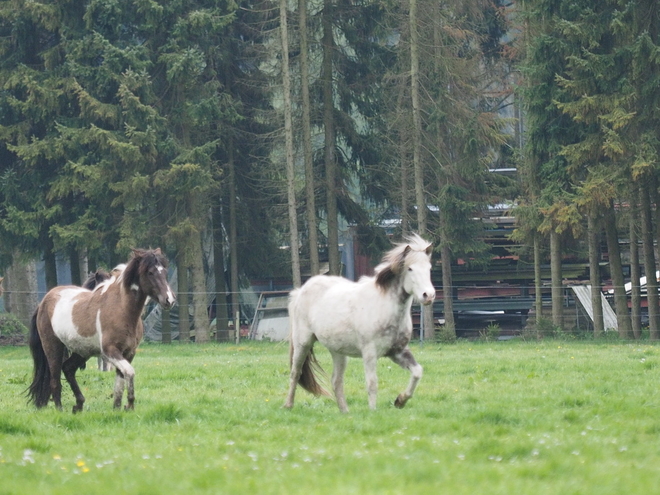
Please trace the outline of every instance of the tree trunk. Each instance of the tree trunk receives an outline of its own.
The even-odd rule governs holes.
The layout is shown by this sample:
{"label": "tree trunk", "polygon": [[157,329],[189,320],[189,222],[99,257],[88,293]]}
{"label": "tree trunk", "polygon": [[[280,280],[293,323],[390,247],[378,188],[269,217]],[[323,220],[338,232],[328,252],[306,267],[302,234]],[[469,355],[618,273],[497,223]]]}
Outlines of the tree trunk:
{"label": "tree trunk", "polygon": [[237,318],[240,313],[240,303],[239,296],[240,286],[238,278],[238,255],[237,222],[236,185],[233,140],[230,141],[228,153],[229,152],[227,167],[228,168],[229,218],[230,229],[229,236],[230,260],[230,278],[232,305],[232,309],[231,318],[234,322],[234,333],[233,338],[240,334],[240,316]]}
{"label": "tree trunk", "polygon": [[162,312],[161,321],[161,343],[166,344],[171,344],[171,329],[170,310],[165,308]]}
{"label": "tree trunk", "polygon": [[52,240],[48,239],[45,244],[44,249],[44,255],[45,273],[46,285],[48,291],[58,285],[57,274],[57,270],[56,257]]}
{"label": "tree trunk", "polygon": [[32,261],[25,261],[18,250],[14,250],[12,257],[12,265],[7,269],[3,283],[5,289],[4,294],[5,310],[16,316],[28,329],[30,325],[31,318],[38,304],[37,289],[36,262]]}
{"label": "tree trunk", "polygon": [[[417,206],[417,230],[419,235],[425,237],[427,228],[427,211],[424,190],[424,176],[421,156],[422,152],[422,126],[419,90],[420,85],[419,78],[419,39],[417,27],[417,0],[410,0],[409,9],[410,7],[409,19],[411,42],[411,87],[413,131],[413,160],[415,195],[415,199]],[[424,323],[425,339],[430,340],[434,338],[435,331],[432,305],[422,307],[422,316]],[[443,291],[447,290],[443,286]]]}
{"label": "tree trunk", "polygon": [[642,233],[642,240],[644,256],[644,264],[646,279],[650,340],[658,340],[660,337],[660,327],[658,319],[658,286],[656,274],[656,265],[654,249],[652,219],[648,185],[642,181],[639,193],[640,197],[640,206]]}
{"label": "tree trunk", "polygon": [[408,142],[410,133],[409,122],[405,117],[407,113],[407,105],[404,98],[406,90],[406,83],[401,83],[399,87],[396,110],[400,120],[397,134],[399,159],[400,181],[401,221],[401,230],[403,237],[411,233],[410,218],[410,206],[409,163]]}
{"label": "tree trunk", "polygon": [[72,284],[80,286],[84,282],[81,272],[80,254],[78,250],[74,248],[70,248],[69,253],[69,257],[71,278]]}
{"label": "tree trunk", "polygon": [[336,141],[334,117],[333,80],[333,66],[334,38],[332,29],[333,11],[333,5],[332,0],[324,0],[324,6],[322,18],[323,36],[323,52],[322,71],[321,75],[323,92],[323,109],[324,137],[324,156],[326,180],[326,209],[327,216],[329,271],[331,275],[340,275],[340,269],[338,219],[337,196],[337,167],[335,151]]}
{"label": "tree trunk", "polygon": [[224,261],[224,239],[222,225],[222,211],[221,198],[218,198],[218,202],[215,206],[212,213],[213,231],[214,261],[215,297],[216,335],[216,340],[220,342],[225,342],[229,340],[228,320],[227,309],[227,296]]}
{"label": "tree trunk", "polygon": [[441,245],[443,295],[443,302],[445,323],[444,336],[446,339],[453,340],[456,338],[456,332],[453,308],[453,287],[451,263],[451,251],[448,245],[444,241]]}
{"label": "tree trunk", "polygon": [[177,261],[177,274],[178,286],[177,303],[179,311],[179,343],[190,343],[189,301],[189,294],[190,290],[189,286],[188,269],[186,257],[181,248]]}
{"label": "tree trunk", "polygon": [[419,78],[419,39],[417,27],[417,0],[410,0],[409,9],[410,39],[411,77],[412,118],[413,124],[413,163],[415,187],[415,198],[417,206],[417,228],[419,235],[424,236],[426,229],[426,203],[424,191],[424,179],[422,159],[422,125],[419,90],[420,83]]}
{"label": "tree trunk", "polygon": [[616,311],[619,334],[622,338],[630,338],[632,334],[631,322],[627,305],[627,298],[624,285],[624,280],[615,217],[614,206],[612,202],[609,207],[605,210],[605,227],[609,256],[610,273],[614,287],[615,311]]}
{"label": "tree trunk", "polygon": [[561,255],[562,257],[561,244],[561,235],[556,232],[553,228],[550,232],[550,245],[551,267],[551,288],[552,310],[552,321],[554,326],[564,329],[563,320],[563,291],[562,270]]}
{"label": "tree trunk", "polygon": [[409,211],[410,207],[409,202],[409,170],[404,132],[403,130],[399,132],[399,137],[400,141],[399,146],[401,183],[401,225],[402,235],[407,235],[411,233],[409,217]]}
{"label": "tree trunk", "polygon": [[587,215],[587,232],[589,252],[590,281],[591,287],[591,300],[593,312],[594,337],[600,337],[604,330],[602,301],[600,268],[599,263],[600,254],[599,249],[599,231],[598,224],[595,212],[590,209]]}
{"label": "tree trunk", "polygon": [[309,81],[308,47],[307,30],[307,0],[299,0],[298,7],[299,21],[301,89],[303,154],[304,161],[305,181],[306,211],[310,257],[310,272],[312,276],[319,274],[320,268],[318,249],[318,241],[316,208],[315,185],[311,131]]}
{"label": "tree trunk", "polygon": [[195,343],[201,343],[208,342],[210,338],[209,333],[209,321],[207,308],[208,304],[207,291],[205,277],[201,233],[196,233],[190,240],[191,255],[190,258],[190,286],[192,290],[193,321],[193,325],[195,332]]}
{"label": "tree trunk", "polygon": [[287,200],[289,223],[289,237],[293,284],[294,288],[300,287],[301,281],[298,228],[297,219],[297,206],[295,194],[295,178],[291,105],[291,87],[289,69],[288,33],[287,16],[287,0],[280,0],[279,8],[281,44],[283,93],[284,103],[283,107],[284,113],[284,119],[286,158],[287,196]]}
{"label": "tree trunk", "polygon": [[[655,256],[656,262],[660,257],[660,207],[658,207],[660,199],[658,192],[658,181],[655,175],[651,175],[650,179],[647,185],[649,193],[650,204],[655,205],[655,233],[654,231],[655,239]],[[654,224],[652,215],[651,223]]]}
{"label": "tree trunk", "polygon": [[540,242],[540,238],[541,234],[539,232],[535,232],[533,245],[534,251],[534,266],[535,288],[535,308],[537,332],[538,335],[538,327],[540,319],[542,319],[542,284],[541,265]]}
{"label": "tree trunk", "polygon": [[637,186],[633,183],[630,205],[630,221],[629,228],[630,250],[631,282],[631,322],[634,339],[639,339],[641,336],[641,290],[640,283],[641,273],[639,257],[638,237],[638,229],[639,209],[637,204],[639,195]]}

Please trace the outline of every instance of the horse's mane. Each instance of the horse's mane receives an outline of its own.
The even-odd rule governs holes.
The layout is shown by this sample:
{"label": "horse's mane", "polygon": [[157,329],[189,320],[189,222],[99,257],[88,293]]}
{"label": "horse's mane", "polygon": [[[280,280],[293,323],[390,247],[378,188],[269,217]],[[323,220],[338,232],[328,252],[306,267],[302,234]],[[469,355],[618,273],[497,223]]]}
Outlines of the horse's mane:
{"label": "horse's mane", "polygon": [[133,285],[139,283],[140,275],[144,273],[154,266],[160,265],[167,269],[167,260],[158,247],[156,250],[133,249],[132,256],[119,278],[125,289],[130,290]]}
{"label": "horse's mane", "polygon": [[432,244],[417,234],[412,234],[406,237],[406,241],[396,244],[394,248],[387,252],[384,256],[380,264],[374,269],[375,275],[375,284],[382,288],[388,288],[404,271],[409,266],[417,260],[419,254],[430,257]]}

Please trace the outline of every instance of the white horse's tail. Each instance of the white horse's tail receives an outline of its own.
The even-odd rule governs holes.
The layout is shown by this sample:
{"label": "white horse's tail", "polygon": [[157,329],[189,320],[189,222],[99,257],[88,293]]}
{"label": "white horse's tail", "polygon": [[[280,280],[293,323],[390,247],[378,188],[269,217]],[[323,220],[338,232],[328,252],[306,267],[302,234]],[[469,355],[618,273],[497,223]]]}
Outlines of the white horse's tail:
{"label": "white horse's tail", "polygon": [[[301,368],[301,372],[298,383],[301,387],[316,396],[326,396],[330,397],[333,395],[323,387],[317,379],[318,374],[326,376],[324,371],[318,362],[313,351],[313,343],[307,354]],[[288,311],[289,309],[290,332],[289,336],[290,348],[290,370],[292,366],[294,350],[294,342],[296,339],[296,333],[297,327],[296,323],[297,311],[297,302],[300,290],[291,291],[289,298]]]}
{"label": "white horse's tail", "polygon": [[325,375],[324,371],[318,362],[314,354],[313,349],[311,349],[308,354],[302,366],[301,373],[298,383],[301,387],[316,396],[323,396],[332,397],[331,393],[323,387],[317,379],[317,374]]}

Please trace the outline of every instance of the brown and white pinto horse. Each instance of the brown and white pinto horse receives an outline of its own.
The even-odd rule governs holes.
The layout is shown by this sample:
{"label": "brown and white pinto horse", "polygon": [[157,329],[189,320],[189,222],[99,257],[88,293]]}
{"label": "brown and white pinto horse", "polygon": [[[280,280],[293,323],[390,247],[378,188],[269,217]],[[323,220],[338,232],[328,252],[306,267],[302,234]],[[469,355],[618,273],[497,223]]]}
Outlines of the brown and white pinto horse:
{"label": "brown and white pinto horse", "polygon": [[[162,307],[169,308],[175,303],[175,297],[167,281],[167,260],[160,250],[135,250],[129,262],[114,269],[108,278],[102,274],[97,277],[93,290],[76,286],[58,286],[48,292],[33,315],[29,336],[29,343],[34,363],[33,380],[27,391],[29,399],[38,408],[46,406],[51,396],[57,408],[61,409],[61,384],[60,377],[62,370],[76,398],[76,405],[72,407],[74,413],[82,410],[85,399],[75,378],[76,371],[92,356],[102,356],[117,369],[114,391],[114,408],[120,408],[125,385],[127,389],[127,410],[134,408],[134,380],[135,370],[131,364],[143,335],[141,315],[148,297],[154,298]],[[65,359],[65,349],[71,354]]]}

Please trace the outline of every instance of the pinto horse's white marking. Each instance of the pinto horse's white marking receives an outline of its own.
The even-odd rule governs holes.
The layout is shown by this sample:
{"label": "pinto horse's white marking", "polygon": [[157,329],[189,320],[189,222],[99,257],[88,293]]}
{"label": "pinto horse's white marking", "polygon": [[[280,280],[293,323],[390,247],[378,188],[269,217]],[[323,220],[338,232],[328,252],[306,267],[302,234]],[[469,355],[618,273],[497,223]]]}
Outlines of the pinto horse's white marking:
{"label": "pinto horse's white marking", "polygon": [[[52,396],[55,406],[61,409],[61,389],[60,376],[63,372],[76,398],[75,413],[82,410],[85,399],[75,378],[76,371],[92,356],[101,356],[116,367],[117,377],[115,385],[114,406],[120,408],[125,382],[127,386],[127,409],[134,409],[134,381],[135,371],[131,363],[143,335],[142,311],[148,298],[152,298],[167,309],[176,301],[167,280],[166,259],[160,249],[150,250],[134,250],[132,258],[128,264],[120,265],[109,274],[101,270],[96,272],[82,287],[57,287],[48,292],[34,313],[30,330],[30,346],[34,364],[34,376],[28,391],[29,398],[38,407],[45,407]],[[70,354],[64,361],[65,347],[69,350]]]}
{"label": "pinto horse's white marking", "polygon": [[385,255],[382,263],[376,268],[374,277],[364,277],[357,282],[334,276],[314,276],[299,289],[292,291],[289,302],[290,331],[290,355],[291,369],[288,395],[284,407],[292,408],[297,384],[316,395],[330,395],[318,383],[314,374],[316,363],[313,352],[313,346],[316,340],[329,349],[333,360],[332,386],[339,408],[343,413],[348,411],[343,388],[343,379],[347,357],[363,357],[369,405],[373,410],[376,406],[377,387],[376,364],[378,358],[386,356],[410,371],[411,377],[407,389],[396,398],[395,405],[400,408],[411,398],[422,375],[422,368],[415,360],[408,346],[412,333],[411,306],[414,298],[424,304],[431,304],[435,298],[435,289],[430,279],[432,245],[414,234],[404,243],[398,245]]}

